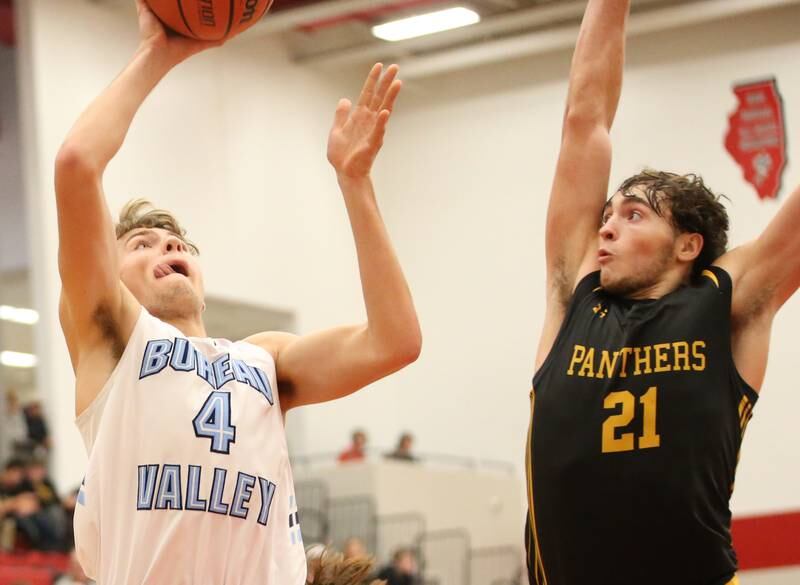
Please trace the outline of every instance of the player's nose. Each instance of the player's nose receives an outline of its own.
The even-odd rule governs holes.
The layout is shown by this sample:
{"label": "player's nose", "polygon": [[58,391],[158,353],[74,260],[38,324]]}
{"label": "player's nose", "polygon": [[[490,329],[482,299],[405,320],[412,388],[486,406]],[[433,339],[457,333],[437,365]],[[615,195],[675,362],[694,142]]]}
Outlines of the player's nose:
{"label": "player's nose", "polygon": [[607,220],[600,228],[598,233],[601,239],[611,241],[615,240],[618,234],[613,217]]}
{"label": "player's nose", "polygon": [[179,238],[173,235],[170,235],[164,240],[163,245],[163,249],[164,253],[181,252],[186,252],[187,248],[186,244]]}

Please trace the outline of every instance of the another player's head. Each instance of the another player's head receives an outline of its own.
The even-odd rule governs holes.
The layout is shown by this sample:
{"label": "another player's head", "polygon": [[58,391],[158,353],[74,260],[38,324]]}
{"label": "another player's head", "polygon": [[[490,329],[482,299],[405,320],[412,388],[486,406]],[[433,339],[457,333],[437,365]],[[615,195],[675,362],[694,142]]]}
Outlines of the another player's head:
{"label": "another player's head", "polygon": [[185,231],[171,213],[154,207],[149,201],[139,199],[128,202],[122,210],[116,228],[120,276],[122,281],[140,303],[152,314],[163,320],[184,319],[202,313],[204,301],[204,290],[201,268],[197,260],[198,248],[185,237]]}
{"label": "another player's head", "polygon": [[705,186],[701,177],[692,174],[684,175],[650,170],[646,170],[623,182],[619,189],[608,201],[603,209],[599,234],[599,258],[601,269],[601,285],[614,295],[629,296],[644,293],[666,280],[689,282],[726,251],[729,222],[727,213],[718,196]]}
{"label": "another player's head", "polygon": [[346,558],[342,554],[318,544],[306,547],[307,567],[307,578],[306,583],[310,585],[385,585],[384,581],[375,581],[370,578],[374,564],[372,557],[365,556]]}

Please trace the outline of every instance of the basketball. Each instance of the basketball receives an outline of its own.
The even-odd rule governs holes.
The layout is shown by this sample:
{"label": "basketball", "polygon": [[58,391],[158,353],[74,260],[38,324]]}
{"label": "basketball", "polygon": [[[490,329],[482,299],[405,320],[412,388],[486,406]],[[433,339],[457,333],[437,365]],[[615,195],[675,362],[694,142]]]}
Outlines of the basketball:
{"label": "basketball", "polygon": [[146,0],[147,5],[160,20],[168,27],[179,34],[195,39],[207,41],[218,41],[231,38],[242,32],[257,22],[265,14],[272,4],[272,0]]}

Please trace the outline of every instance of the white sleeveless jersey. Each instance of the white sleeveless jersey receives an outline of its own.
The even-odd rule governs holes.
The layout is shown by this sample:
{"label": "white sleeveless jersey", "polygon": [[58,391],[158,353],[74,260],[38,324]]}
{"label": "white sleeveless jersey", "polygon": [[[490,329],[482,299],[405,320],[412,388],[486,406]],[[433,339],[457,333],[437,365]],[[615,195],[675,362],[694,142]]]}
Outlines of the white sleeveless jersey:
{"label": "white sleeveless jersey", "polygon": [[97,399],[76,420],[90,458],[78,498],[74,521],[77,555],[86,573],[101,585],[304,585],[306,566],[273,359],[267,351],[244,342],[187,337],[143,309],[122,357]]}

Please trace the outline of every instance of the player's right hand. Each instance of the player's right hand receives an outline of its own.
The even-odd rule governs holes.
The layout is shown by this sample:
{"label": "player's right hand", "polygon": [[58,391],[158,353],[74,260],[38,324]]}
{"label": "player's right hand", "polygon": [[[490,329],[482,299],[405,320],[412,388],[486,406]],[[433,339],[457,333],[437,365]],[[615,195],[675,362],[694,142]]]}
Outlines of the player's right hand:
{"label": "player's right hand", "polygon": [[171,64],[177,64],[195,54],[207,49],[221,46],[225,41],[199,41],[169,32],[146,4],[144,0],[135,0],[137,8],[140,34],[140,48],[148,48],[167,58]]}

